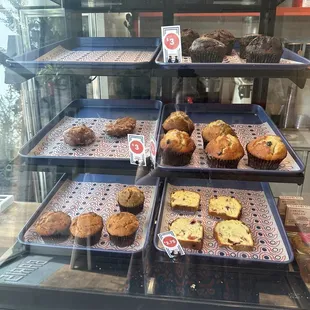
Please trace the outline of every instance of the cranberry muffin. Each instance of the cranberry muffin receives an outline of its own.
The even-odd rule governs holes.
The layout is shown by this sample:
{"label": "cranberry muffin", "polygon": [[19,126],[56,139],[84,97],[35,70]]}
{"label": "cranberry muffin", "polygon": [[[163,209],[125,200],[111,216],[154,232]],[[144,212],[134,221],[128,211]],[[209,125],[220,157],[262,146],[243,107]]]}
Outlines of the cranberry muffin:
{"label": "cranberry muffin", "polygon": [[172,112],[169,116],[164,122],[162,126],[166,134],[169,130],[177,129],[181,131],[187,132],[190,136],[191,135],[195,128],[195,126],[193,122],[184,111],[175,111],[177,112]]}

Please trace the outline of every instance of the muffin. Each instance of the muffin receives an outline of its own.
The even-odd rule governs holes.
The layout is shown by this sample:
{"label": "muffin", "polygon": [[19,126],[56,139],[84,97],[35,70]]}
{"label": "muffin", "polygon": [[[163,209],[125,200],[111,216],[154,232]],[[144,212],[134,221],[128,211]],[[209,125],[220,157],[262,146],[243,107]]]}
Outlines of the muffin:
{"label": "muffin", "polygon": [[249,34],[244,36],[239,40],[240,46],[240,57],[244,59],[246,58],[246,47],[248,46],[251,41],[260,36],[262,36],[259,34]]}
{"label": "muffin", "polygon": [[38,234],[43,237],[68,237],[69,235],[69,228],[71,224],[71,219],[69,215],[63,212],[59,211],[55,212],[47,212],[41,215],[35,225],[35,229]]}
{"label": "muffin", "polygon": [[181,131],[187,132],[190,136],[195,129],[195,125],[185,112],[179,111],[175,111],[177,112],[172,112],[169,116],[164,122],[162,126],[166,134],[169,130],[177,129]]}
{"label": "muffin", "polygon": [[237,137],[230,135],[226,135],[224,136],[220,136],[213,140],[209,142],[205,149],[207,156],[207,161],[209,166],[213,168],[228,168],[233,169],[237,168],[239,162],[244,155],[244,150]]}
{"label": "muffin", "polygon": [[279,63],[283,52],[283,48],[281,40],[279,38],[267,36],[259,36],[250,42],[246,48],[246,59],[247,63]]}
{"label": "muffin", "polygon": [[63,135],[64,141],[67,144],[71,146],[86,146],[92,144],[96,139],[95,133],[92,129],[88,127],[83,124],[82,126],[75,126],[64,131]]}
{"label": "muffin", "polygon": [[224,44],[218,41],[211,38],[205,37],[200,37],[193,42],[189,50],[189,52],[191,59],[192,63],[221,63],[223,60],[226,52],[226,48]]}
{"label": "muffin", "polygon": [[117,200],[120,207],[120,211],[123,212],[128,212],[136,215],[137,214],[143,210],[144,200],[145,200],[144,193],[136,187],[132,186],[133,187],[128,187],[124,188],[121,192],[118,193],[118,197]]}
{"label": "muffin", "polygon": [[235,38],[233,34],[226,30],[222,29],[219,29],[203,35],[203,37],[208,37],[216,40],[219,41],[225,45],[226,49],[226,55],[231,55],[233,47],[234,47]]}
{"label": "muffin", "polygon": [[272,135],[270,136],[261,136],[247,144],[246,148],[248,156],[248,165],[255,169],[269,170],[273,170],[277,169],[282,161],[286,158],[287,154],[287,150],[285,145],[282,141],[280,137]]}
{"label": "muffin", "polygon": [[167,165],[178,166],[184,166],[190,163],[192,155],[196,148],[194,141],[190,137],[188,133],[175,129],[167,132],[160,142],[161,153],[162,155],[163,164]]}
{"label": "muffin", "polygon": [[208,124],[208,125],[204,127],[202,131],[202,135],[204,146],[205,147],[209,142],[210,141],[220,136],[229,134],[234,136],[236,135],[232,128],[222,120],[218,120]]}
{"label": "muffin", "polygon": [[114,123],[110,123],[106,125],[105,129],[106,133],[110,136],[117,137],[122,137],[133,132],[136,126],[136,119],[135,119],[131,117],[123,117],[125,118],[120,118],[115,121]]}
{"label": "muffin", "polygon": [[194,40],[195,40],[200,37],[199,36],[198,32],[194,31],[191,29],[183,29],[181,32],[181,36],[182,54],[184,56],[189,56],[189,49],[191,46]]}
{"label": "muffin", "polygon": [[81,245],[87,246],[91,246],[95,244],[100,240],[101,234],[103,227],[103,222],[102,217],[95,213],[90,212],[88,213],[82,214],[75,218],[74,218],[70,227],[70,231],[76,242]]}
{"label": "muffin", "polygon": [[111,242],[117,246],[122,247],[128,246],[134,243],[136,233],[139,227],[139,222],[136,216],[130,213],[126,212],[121,212],[113,215],[109,217],[106,223],[107,229]]}

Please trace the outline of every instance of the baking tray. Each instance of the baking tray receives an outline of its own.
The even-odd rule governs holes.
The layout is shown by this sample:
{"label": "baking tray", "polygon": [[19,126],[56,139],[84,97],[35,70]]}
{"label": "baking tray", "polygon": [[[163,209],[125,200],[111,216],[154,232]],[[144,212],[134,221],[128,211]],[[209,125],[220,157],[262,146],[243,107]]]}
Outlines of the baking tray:
{"label": "baking tray", "polygon": [[[119,176],[92,174],[80,174],[73,178],[71,178],[65,173],[33,215],[20,233],[18,239],[20,243],[30,246],[30,251],[52,255],[62,254],[64,251],[83,250],[98,252],[125,254],[133,254],[141,252],[147,244],[149,236],[157,194],[159,178],[149,178],[147,184],[141,185],[135,185],[135,177],[129,176]],[[104,226],[100,241],[95,245],[90,247],[82,246],[75,244],[73,236],[63,241],[53,238],[45,241],[36,233],[33,225],[43,212],[47,211],[63,211],[70,215],[72,219],[80,214],[90,212],[94,212],[102,216],[104,221]],[[113,214],[120,212],[117,202],[117,193],[128,185],[134,185],[140,188],[145,194],[145,201],[143,211],[137,215],[140,225],[133,245],[123,248],[119,248],[109,241],[109,239],[105,224],[108,217]]]}
{"label": "baking tray", "polygon": [[[185,111],[194,122],[196,128],[192,135],[196,145],[196,149],[192,157],[190,165],[178,167],[165,165],[161,162],[160,150],[157,155],[157,164],[156,173],[168,177],[170,172],[181,173],[186,173],[187,176],[197,177],[197,173],[205,177],[227,179],[249,180],[254,181],[303,183],[304,177],[303,173],[305,168],[303,163],[279,130],[274,124],[263,109],[257,105],[250,105],[243,104],[233,105],[211,104],[195,104],[191,105],[185,104],[178,105],[171,104],[163,106],[160,124],[174,111],[177,109]],[[222,120],[231,125],[235,130],[240,141],[244,146],[254,138],[260,135],[271,134],[275,134],[281,137],[287,148],[288,152],[288,156],[281,164],[279,169],[275,170],[256,170],[247,166],[247,155],[245,155],[238,165],[238,169],[210,168],[207,164],[201,135],[202,129],[206,124],[216,120]],[[157,141],[159,150],[159,142],[163,134],[162,125],[160,128]]]}
{"label": "baking tray", "polygon": [[[117,168],[121,169],[134,167],[130,164],[127,137],[118,138],[110,137],[104,133],[104,127],[106,123],[121,117],[128,116],[134,117],[137,121],[137,125],[134,133],[145,135],[146,156],[149,154],[149,144],[152,136],[156,137],[162,103],[154,100],[110,100],[83,99],[73,101],[30,140],[20,149],[20,154],[28,164],[39,165],[78,166]],[[85,124],[92,127],[96,134],[97,139],[93,144],[83,147],[70,147],[63,142],[62,134],[65,129],[78,124]]]}
{"label": "baking tray", "polygon": [[[225,56],[223,63],[191,63],[190,57],[183,57],[183,62],[175,64],[173,63],[167,63],[163,62],[163,54],[161,50],[155,60],[155,63],[162,68],[167,70],[172,69],[177,70],[184,69],[201,70],[205,69],[210,70],[234,70],[237,72],[240,70],[249,70],[253,71],[258,70],[302,70],[310,67],[310,60],[307,59],[299,55],[288,49],[284,48],[284,50],[281,61],[280,63],[240,63],[235,60],[240,59],[236,54],[238,51],[238,46],[235,46],[234,55],[233,57],[229,56]],[[231,59],[231,63],[230,64],[229,59]]]}
{"label": "baking tray", "polygon": [[73,70],[74,68],[87,70],[96,69],[138,69],[149,68],[154,61],[160,49],[161,41],[159,38],[120,38],[98,37],[77,37],[64,40],[27,53],[7,61],[9,66],[13,68],[20,64],[34,73],[48,65],[59,65],[63,69]]}
{"label": "baking tray", "polygon": [[[177,179],[166,179],[162,197],[160,210],[155,232],[154,241],[155,246],[159,251],[164,251],[158,238],[157,234],[169,230],[168,225],[171,221],[179,216],[184,216],[198,219],[203,222],[204,230],[204,238],[203,249],[199,251],[189,249],[185,249],[186,255],[210,258],[218,258],[232,260],[242,260],[252,262],[286,264],[290,263],[293,259],[293,253],[281,220],[276,207],[274,199],[269,186],[267,183],[222,181],[216,180],[209,181],[196,179],[188,179],[181,178]],[[240,201],[243,207],[241,220],[250,227],[253,237],[255,245],[254,251],[250,252],[232,250],[226,247],[219,247],[213,236],[213,227],[220,219],[208,215],[207,209],[208,199],[215,195],[219,196],[224,195],[234,197]],[[201,195],[201,210],[195,213],[183,211],[173,211],[170,206],[170,195],[173,191],[181,189],[196,191]]]}

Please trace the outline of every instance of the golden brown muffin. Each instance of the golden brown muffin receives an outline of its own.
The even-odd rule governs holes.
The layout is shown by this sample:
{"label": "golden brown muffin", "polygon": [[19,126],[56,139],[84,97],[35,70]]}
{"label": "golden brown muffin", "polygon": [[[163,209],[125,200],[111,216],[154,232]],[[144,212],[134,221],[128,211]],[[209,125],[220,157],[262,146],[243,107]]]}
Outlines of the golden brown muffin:
{"label": "golden brown muffin", "polygon": [[165,132],[167,132],[170,130],[177,129],[181,131],[187,132],[190,136],[195,129],[195,125],[185,112],[179,111],[175,111],[177,112],[172,112],[169,116],[164,122],[162,126]]}
{"label": "golden brown muffin", "polygon": [[116,137],[121,137],[125,136],[130,133],[132,133],[136,126],[136,121],[134,118],[128,117],[123,117],[125,118],[120,118],[115,121],[115,122],[111,124],[107,124],[105,130],[108,135]]}
{"label": "golden brown muffin", "polygon": [[247,144],[246,148],[248,155],[248,165],[254,169],[273,170],[277,169],[282,161],[286,158],[287,154],[287,150],[285,145],[282,141],[280,137],[273,135],[268,136],[261,136]]}
{"label": "golden brown muffin", "polygon": [[66,130],[63,134],[64,140],[65,143],[71,146],[85,146],[89,145],[95,141],[96,137],[94,131],[90,128],[84,125],[80,126],[75,126]]}
{"label": "golden brown muffin", "polygon": [[240,202],[235,198],[227,196],[217,196],[219,197],[214,197],[210,198],[209,203],[208,210],[208,214],[212,216],[219,217],[226,220],[233,219],[238,220],[241,216],[242,210],[242,206]]}
{"label": "golden brown muffin", "polygon": [[36,232],[41,236],[44,237],[67,236],[69,235],[69,228],[71,224],[71,219],[69,215],[65,213],[60,211],[54,212],[50,211],[52,212],[47,212],[41,215],[35,225]]}
{"label": "golden brown muffin", "polygon": [[103,222],[102,217],[97,214],[93,212],[82,214],[75,218],[74,218],[70,227],[70,231],[73,236],[78,244],[83,245],[94,245],[99,241],[103,227]]}
{"label": "golden brown muffin", "polygon": [[160,146],[162,154],[162,159],[164,164],[166,165],[179,166],[183,166],[189,164],[191,159],[192,155],[196,148],[194,141],[190,137],[188,133],[175,129],[167,132],[160,142]]}
{"label": "golden brown muffin", "polygon": [[132,186],[130,187],[124,188],[120,193],[119,191],[118,196],[117,200],[120,207],[120,211],[123,212],[129,212],[136,215],[137,214],[142,211],[145,198],[143,192],[136,187]]}
{"label": "golden brown muffin", "polygon": [[224,136],[220,136],[208,143],[205,149],[207,156],[207,160],[210,167],[215,168],[230,168],[232,169],[237,168],[239,162],[244,155],[244,150],[240,142],[237,137],[230,135],[226,135]]}
{"label": "golden brown muffin", "polygon": [[226,47],[226,55],[231,55],[232,50],[234,45],[235,39],[234,35],[230,32],[227,30],[222,29],[218,29],[203,35],[202,37],[206,37],[214,39],[219,41],[223,43]]}
{"label": "golden brown muffin", "polygon": [[219,136],[227,135],[229,134],[234,136],[236,135],[233,129],[227,124],[223,121],[222,120],[218,120],[208,124],[208,125],[203,128],[202,132],[202,136],[204,144],[205,147],[211,140],[215,139]]}
{"label": "golden brown muffin", "polygon": [[120,212],[109,217],[106,223],[108,233],[110,237],[111,242],[120,247],[123,247],[131,245],[134,242],[136,233],[139,227],[139,222],[136,216],[130,213],[126,212]]}

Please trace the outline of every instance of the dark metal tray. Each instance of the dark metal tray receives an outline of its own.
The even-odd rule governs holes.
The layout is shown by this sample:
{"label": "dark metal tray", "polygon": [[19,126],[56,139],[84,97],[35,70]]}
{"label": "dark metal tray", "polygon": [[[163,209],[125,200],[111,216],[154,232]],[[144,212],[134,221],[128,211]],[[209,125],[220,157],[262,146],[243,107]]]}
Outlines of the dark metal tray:
{"label": "dark metal tray", "polygon": [[[137,121],[137,125],[134,133],[141,134],[145,134],[145,145],[147,150],[149,147],[149,141],[152,136],[155,138],[157,134],[162,102],[153,100],[111,100],[81,99],[72,102],[59,114],[22,147],[20,154],[24,159],[27,164],[38,165],[48,165],[90,167],[129,169],[133,167],[130,163],[128,149],[127,137],[119,138],[108,137],[104,132],[104,125],[98,128],[98,124],[105,119],[115,119],[126,116],[134,117]],[[80,124],[85,123],[93,128],[97,136],[97,140],[89,146],[72,148],[64,144],[62,140],[62,126],[67,126],[67,120],[70,120],[68,128],[75,124]]]}
{"label": "dark metal tray", "polygon": [[[122,176],[91,174],[80,174],[73,178],[64,174],[39,207],[19,234],[19,242],[28,246],[30,252],[52,255],[62,255],[66,250],[69,254],[74,250],[90,251],[94,252],[122,254],[135,254],[141,252],[147,244],[149,238],[155,204],[156,203],[159,179],[155,178],[148,178],[147,183],[139,184],[135,184],[135,177],[129,176]],[[104,226],[101,237],[98,243],[90,247],[76,245],[72,236],[65,240],[54,238],[49,238],[44,240],[36,233],[33,225],[43,212],[48,211],[62,211],[70,215],[72,219],[80,214],[90,212],[94,212],[102,216],[104,221]],[[137,215],[140,225],[134,244],[121,249],[109,241],[108,234],[105,227],[105,222],[108,216],[120,212],[117,203],[117,193],[127,185],[134,185],[140,188],[145,193],[145,201],[143,211]]]}
{"label": "dark metal tray", "polygon": [[[194,177],[203,176],[204,178],[249,180],[254,181],[297,183],[302,184],[304,179],[304,164],[279,130],[274,124],[263,109],[257,105],[247,105],[197,104],[189,105],[187,104],[177,105],[170,104],[163,107],[160,125],[174,110],[178,109],[186,111],[197,127],[192,135],[196,140],[196,149],[194,153],[192,161],[197,160],[196,166],[192,164],[178,167],[165,165],[161,162],[161,158],[159,144],[163,132],[162,127],[159,131],[157,142],[158,149],[157,156],[157,166],[155,171],[155,175],[170,177],[172,172],[177,174],[181,177],[183,176]],[[256,136],[254,126],[266,123],[269,129],[275,134],[281,137],[287,148],[288,152],[289,163],[286,165],[283,170],[256,170],[246,166],[246,156],[239,162],[244,164],[242,168],[234,169],[212,168],[207,166],[200,131],[204,125],[216,120],[222,120],[233,126],[238,126],[241,131],[236,133],[240,140],[250,140]],[[295,167],[290,167],[289,162]],[[283,162],[287,163],[285,159]]]}
{"label": "dark metal tray", "polygon": [[[164,251],[157,234],[168,230],[168,223],[180,216],[195,218],[203,222],[204,230],[204,243],[203,248],[201,251],[185,249],[186,255],[218,259],[236,260],[260,263],[265,263],[288,264],[293,260],[293,253],[280,217],[277,210],[273,196],[268,183],[264,183],[231,181],[205,180],[177,178],[179,179],[166,179],[162,197],[161,204],[154,237],[154,245],[160,251]],[[219,195],[232,196],[238,199],[241,203],[243,207],[241,220],[250,227],[253,236],[255,247],[253,252],[236,251],[225,247],[219,247],[213,236],[213,227],[220,219],[208,215],[208,200],[214,195]],[[183,211],[172,211],[170,205],[170,196],[171,192],[182,189],[199,192],[201,196],[201,210],[195,213]]]}

